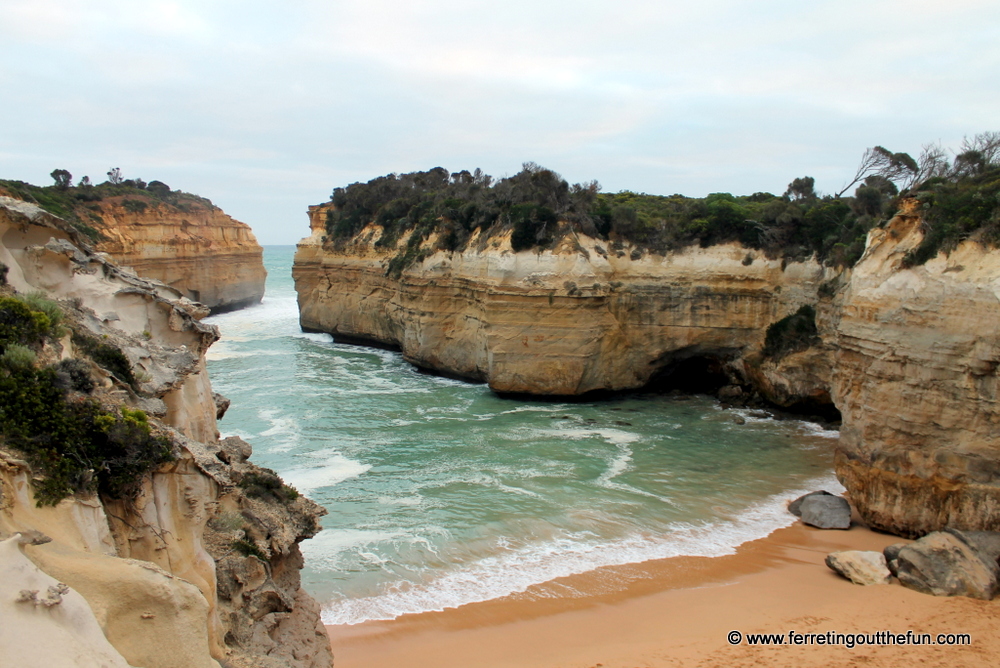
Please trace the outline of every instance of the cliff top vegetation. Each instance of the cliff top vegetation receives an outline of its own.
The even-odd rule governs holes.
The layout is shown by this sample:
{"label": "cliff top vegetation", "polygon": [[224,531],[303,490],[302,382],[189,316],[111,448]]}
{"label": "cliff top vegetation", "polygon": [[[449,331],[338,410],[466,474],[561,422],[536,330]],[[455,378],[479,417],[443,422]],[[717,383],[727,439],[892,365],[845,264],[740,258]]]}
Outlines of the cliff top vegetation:
{"label": "cliff top vegetation", "polygon": [[[65,317],[61,305],[38,294],[16,294],[7,286],[0,287],[0,444],[20,452],[29,463],[35,475],[35,493],[39,505],[53,505],[74,492],[96,491],[110,498],[129,497],[136,492],[144,475],[174,458],[172,441],[166,436],[154,430],[143,411],[105,404],[96,379],[99,368],[123,384],[137,385],[130,363],[120,349],[77,330]],[[56,361],[47,350],[66,334],[67,327],[83,356]]]}
{"label": "cliff top vegetation", "polygon": [[108,170],[106,181],[94,185],[88,176],[84,176],[73,186],[72,173],[63,169],[55,169],[51,174],[55,184],[48,186],[38,186],[21,181],[0,179],[0,195],[7,195],[33,203],[68,222],[92,241],[99,241],[102,235],[100,229],[104,224],[101,202],[106,201],[118,203],[132,213],[140,213],[151,207],[164,206],[171,210],[189,211],[193,208],[215,208],[211,201],[202,197],[170,188],[167,184],[157,180],[147,182],[140,178],[126,179],[118,167]]}
{"label": "cliff top vegetation", "polygon": [[[426,254],[421,245],[433,232],[438,234],[437,248],[452,251],[465,248],[478,228],[482,240],[510,231],[514,251],[549,248],[567,235],[576,232],[608,241],[613,248],[627,243],[645,251],[664,253],[688,246],[736,242],[771,256],[802,260],[812,256],[832,266],[852,266],[862,255],[868,230],[891,219],[904,195],[918,198],[925,213],[925,243],[908,261],[916,265],[972,236],[995,247],[1000,239],[1000,133],[984,133],[964,141],[952,161],[939,145],[926,145],[918,159],[877,146],[866,151],[852,180],[837,195],[819,195],[812,177],[795,178],[782,195],[762,192],[741,196],[718,192],[699,199],[680,195],[661,196],[625,191],[613,194],[602,193],[597,181],[571,185],[555,172],[529,162],[515,175],[497,181],[480,170],[451,173],[440,166],[424,172],[388,175],[334,189],[326,223],[327,239],[335,245],[349,240],[371,222],[384,228],[377,245],[393,249],[402,235],[412,230],[408,243],[389,264],[388,273],[398,275],[404,267]],[[853,187],[853,196],[844,196]]]}

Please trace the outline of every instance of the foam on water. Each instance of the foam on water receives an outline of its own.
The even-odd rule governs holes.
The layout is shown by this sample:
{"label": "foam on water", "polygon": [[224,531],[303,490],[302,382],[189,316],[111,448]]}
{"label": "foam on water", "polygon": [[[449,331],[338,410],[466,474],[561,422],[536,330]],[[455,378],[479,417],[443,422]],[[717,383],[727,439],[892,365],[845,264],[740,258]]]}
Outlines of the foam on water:
{"label": "foam on water", "polygon": [[318,488],[335,485],[345,480],[359,476],[370,470],[371,466],[352,460],[340,454],[332,454],[319,462],[314,466],[286,469],[281,472],[285,482],[293,486],[300,492],[307,495]]}
{"label": "foam on water", "polygon": [[635,535],[609,544],[594,540],[592,536],[569,535],[525,550],[507,550],[461,569],[436,575],[424,583],[403,582],[386,588],[384,592],[374,596],[334,601],[324,606],[322,616],[325,625],[356,624],[372,620],[391,620],[405,614],[438,611],[524,592],[531,587],[559,578],[591,571],[599,568],[680,556],[698,556],[711,557],[731,554],[743,543],[765,537],[777,529],[790,525],[795,518],[787,512],[787,502],[819,487],[838,493],[844,491],[835,478],[825,477],[813,480],[809,486],[776,495],[750,507],[737,518],[698,525],[677,524],[665,536]]}

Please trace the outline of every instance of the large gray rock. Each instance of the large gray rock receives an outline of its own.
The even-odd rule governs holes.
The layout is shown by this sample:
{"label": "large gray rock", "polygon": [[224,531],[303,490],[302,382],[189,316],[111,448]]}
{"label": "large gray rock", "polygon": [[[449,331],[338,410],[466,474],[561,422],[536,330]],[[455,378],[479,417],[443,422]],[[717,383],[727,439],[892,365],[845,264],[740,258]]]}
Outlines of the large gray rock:
{"label": "large gray rock", "polygon": [[801,512],[800,517],[804,523],[822,529],[849,529],[851,521],[851,509],[849,503],[842,497],[830,495],[815,495],[804,498],[799,508]]}
{"label": "large gray rock", "polygon": [[829,492],[822,490],[809,493],[799,497],[790,503],[788,507],[789,512],[801,518],[801,505],[804,500],[811,497],[824,495],[828,496],[832,496]]}
{"label": "large gray rock", "polygon": [[887,566],[886,560],[882,553],[874,551],[858,551],[852,550],[832,553],[827,556],[825,560],[826,565],[842,576],[859,585],[867,585],[888,584],[891,580],[891,574]]}
{"label": "large gray rock", "polygon": [[949,529],[944,531],[933,532],[899,550],[896,560],[897,577],[903,585],[923,593],[941,596],[965,596],[978,599],[989,600],[995,597],[1000,590],[1000,568],[997,563],[997,556],[1000,552],[1000,535],[993,532],[967,532]]}

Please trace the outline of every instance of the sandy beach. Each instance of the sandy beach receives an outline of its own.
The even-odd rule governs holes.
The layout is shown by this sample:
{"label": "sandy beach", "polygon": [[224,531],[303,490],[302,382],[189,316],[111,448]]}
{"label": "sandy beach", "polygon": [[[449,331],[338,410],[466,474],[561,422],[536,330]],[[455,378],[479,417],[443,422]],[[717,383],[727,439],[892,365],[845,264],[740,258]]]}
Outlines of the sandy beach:
{"label": "sandy beach", "polygon": [[[1000,601],[985,602],[961,597],[941,598],[916,593],[897,584],[861,587],[839,577],[823,564],[827,553],[847,549],[878,550],[901,539],[854,525],[850,531],[821,531],[798,523],[740,547],[735,555],[712,558],[675,558],[604,569],[547,583],[515,596],[439,612],[404,616],[392,621],[328,627],[337,668],[514,668],[652,668],[686,666],[980,666],[995,665],[1000,652]],[[908,632],[971,635],[971,643],[963,646],[818,645],[749,646],[745,636],[755,633],[789,634]],[[731,631],[742,632],[744,639],[734,646],[727,639]]]}

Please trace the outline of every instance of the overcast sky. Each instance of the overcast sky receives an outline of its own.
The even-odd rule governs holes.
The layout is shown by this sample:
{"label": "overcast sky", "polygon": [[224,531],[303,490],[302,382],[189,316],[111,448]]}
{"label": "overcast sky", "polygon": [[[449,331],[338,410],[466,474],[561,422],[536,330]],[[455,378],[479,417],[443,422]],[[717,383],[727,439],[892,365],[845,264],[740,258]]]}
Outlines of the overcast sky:
{"label": "overcast sky", "polygon": [[386,174],[442,166],[452,171],[480,167],[496,177],[512,174],[532,160],[576,182],[598,179],[606,192],[629,190],[659,194],[783,192],[793,177],[812,175],[820,192],[836,192],[851,176],[864,149],[877,144],[916,155],[928,141],[955,147],[965,135],[1000,129],[1000,2],[994,0],[699,1],[639,0],[555,2],[550,0],[414,0],[314,1],[2,0],[0,6],[0,176],[48,185],[54,167],[101,182],[109,168],[204,196],[252,227],[264,244],[294,243],[307,233],[306,206],[328,200],[332,188]]}

